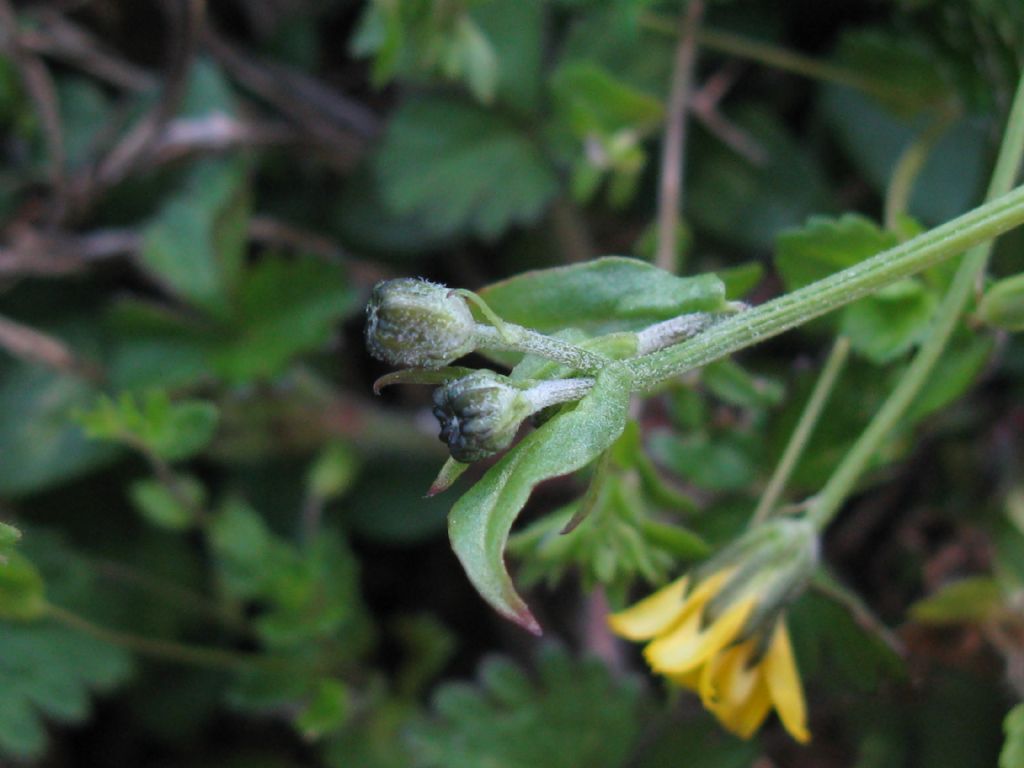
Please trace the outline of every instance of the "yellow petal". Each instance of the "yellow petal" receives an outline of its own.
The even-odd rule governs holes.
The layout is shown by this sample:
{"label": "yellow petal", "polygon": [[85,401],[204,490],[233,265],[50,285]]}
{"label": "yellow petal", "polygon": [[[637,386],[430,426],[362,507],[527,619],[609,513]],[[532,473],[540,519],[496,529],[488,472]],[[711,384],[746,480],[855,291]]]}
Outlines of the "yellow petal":
{"label": "yellow petal", "polygon": [[706,679],[702,679],[701,697],[706,708],[713,709],[717,706],[736,709],[744,705],[752,694],[761,675],[757,668],[749,666],[748,661],[755,646],[749,641],[717,655],[705,665],[704,670],[711,670]]}
{"label": "yellow petal", "polygon": [[652,642],[645,648],[645,656],[654,671],[665,674],[681,674],[694,669],[732,642],[755,604],[756,596],[751,596],[732,605],[713,623],[702,629],[700,611],[693,611],[675,626]]}
{"label": "yellow petal", "polygon": [[608,624],[615,633],[627,639],[636,641],[650,639],[666,629],[679,619],[686,603],[684,596],[689,577],[684,576],[659,590],[648,597],[625,610],[608,616]]}
{"label": "yellow petal", "polygon": [[741,706],[735,708],[720,718],[726,727],[741,738],[748,739],[755,733],[764,721],[771,709],[772,700],[767,685],[762,677],[758,674],[755,686],[751,694]]}
{"label": "yellow petal", "polygon": [[787,731],[799,742],[805,743],[811,739],[806,724],[806,705],[802,685],[796,665],[788,632],[784,623],[780,621],[775,630],[763,663],[764,672],[771,698]]}

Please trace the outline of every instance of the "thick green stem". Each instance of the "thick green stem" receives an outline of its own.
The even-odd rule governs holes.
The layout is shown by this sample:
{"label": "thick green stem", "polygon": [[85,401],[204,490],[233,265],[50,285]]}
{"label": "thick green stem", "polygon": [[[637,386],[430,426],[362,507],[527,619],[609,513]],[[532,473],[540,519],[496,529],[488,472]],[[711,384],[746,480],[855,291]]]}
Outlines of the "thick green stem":
{"label": "thick green stem", "polygon": [[[992,246],[989,240],[971,249],[964,258],[937,312],[931,332],[899,383],[838,467],[815,500],[810,515],[820,530],[825,528],[835,515],[881,444],[892,432],[929,378],[955,329],[979,276],[985,269]],[[1022,78],[1015,96],[1007,127],[987,195],[988,199],[1005,200],[1010,196],[1003,194],[1014,184],[1024,153],[1024,78]],[[1018,188],[1013,195],[1022,191]]]}
{"label": "thick green stem", "polygon": [[899,280],[931,267],[972,247],[989,241],[1024,222],[1024,186],[938,227],[849,268],[745,312],[726,319],[699,336],[679,345],[628,361],[639,390],[649,389],[664,381],[760,342],[852,302]]}
{"label": "thick green stem", "polygon": [[834,344],[818,380],[784,451],[752,517],[751,524],[756,525],[767,519],[775,508],[787,481],[800,458],[829,397],[835,382],[845,363],[850,349],[850,343],[848,337],[840,336]]}

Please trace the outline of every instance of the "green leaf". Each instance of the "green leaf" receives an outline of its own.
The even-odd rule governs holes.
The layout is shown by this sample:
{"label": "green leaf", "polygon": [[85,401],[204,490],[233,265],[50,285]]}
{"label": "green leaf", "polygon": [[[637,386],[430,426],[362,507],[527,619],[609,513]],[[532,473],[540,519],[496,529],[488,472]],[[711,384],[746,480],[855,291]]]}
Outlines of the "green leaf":
{"label": "green leaf", "polygon": [[853,348],[876,364],[884,364],[905,352],[922,339],[932,318],[937,302],[936,295],[918,280],[908,279],[890,285],[869,297],[848,307],[843,311],[840,323],[840,332],[849,337]]}
{"label": "green leaf", "polygon": [[726,297],[731,300],[738,300],[750,293],[760,282],[764,274],[764,268],[760,262],[748,262],[718,272],[719,277],[725,285]]}
{"label": "green leaf", "polygon": [[324,735],[341,727],[349,716],[351,711],[350,695],[347,687],[339,681],[332,679],[325,679],[319,683],[312,699],[306,708],[296,719],[296,726],[307,740],[319,739]]}
{"label": "green leaf", "polygon": [[205,488],[196,478],[185,475],[179,475],[174,477],[175,487],[173,491],[162,482],[151,479],[137,481],[130,488],[129,493],[131,500],[142,516],[154,525],[170,530],[185,530],[196,524],[196,510],[202,507],[205,501]]}
{"label": "green leaf", "polygon": [[129,393],[122,393],[117,401],[105,396],[101,397],[91,409],[81,411],[76,415],[87,435],[94,439],[115,441],[150,450],[158,457],[167,461],[179,461],[189,458],[204,448],[212,439],[217,427],[219,412],[213,404],[197,400],[185,400],[172,403],[167,393],[161,390],[151,390],[137,397]]}
{"label": "green leaf", "polygon": [[1020,274],[999,281],[990,287],[983,296],[978,308],[978,314],[987,325],[997,328],[1013,331],[1024,331],[1024,274]]}
{"label": "green leaf", "polygon": [[753,375],[733,360],[726,358],[706,366],[702,371],[701,382],[712,395],[729,404],[745,408],[763,408],[777,405],[782,401],[783,389],[778,381]]}
{"label": "green leaf", "polygon": [[29,560],[18,552],[10,552],[5,557],[4,562],[0,563],[0,619],[27,621],[37,619],[45,613],[46,605],[43,580],[39,573]]}
{"label": "green leaf", "polygon": [[140,259],[143,266],[175,295],[217,316],[225,315],[243,265],[249,207],[245,162],[234,159],[204,160],[194,167],[179,192],[165,201],[157,215],[143,230]]}
{"label": "green leaf", "polygon": [[964,579],[945,585],[935,593],[913,604],[909,611],[911,618],[916,621],[929,624],[941,624],[965,622],[970,623],[983,622],[1003,605],[1003,596],[998,583],[994,578],[978,576]]}
{"label": "green leaf", "polygon": [[613,330],[634,329],[684,313],[720,309],[724,301],[724,285],[711,273],[692,277],[677,277],[640,260],[622,257],[604,257],[592,261],[574,265],[526,272],[484,288],[479,293],[502,319],[546,332],[555,332],[571,326],[595,334]]}
{"label": "green leaf", "polygon": [[738,490],[752,483],[756,474],[755,457],[752,453],[751,445],[738,434],[709,435],[697,433],[685,436],[678,436],[661,429],[653,434],[649,443],[652,455],[667,467],[698,487],[721,491]]}
{"label": "green leaf", "polygon": [[540,104],[544,82],[542,75],[544,50],[545,6],[543,0],[499,0],[495,2],[474,3],[469,15],[475,20],[493,48],[497,61],[496,97],[499,102],[521,112],[527,113],[536,111]]}
{"label": "green leaf", "polygon": [[7,556],[13,549],[15,545],[21,537],[20,531],[13,526],[0,522],[0,565],[4,564]]}
{"label": "green leaf", "polygon": [[775,265],[787,289],[791,291],[821,279],[864,260],[898,244],[899,240],[895,234],[881,229],[872,221],[858,214],[847,214],[837,217],[813,216],[802,226],[779,233],[775,245]]}
{"label": "green leaf", "polygon": [[223,335],[210,341],[208,348],[211,363],[218,373],[231,381],[245,382],[278,374],[297,354],[324,346],[329,341],[340,318],[356,307],[357,298],[340,266],[309,257],[292,260],[269,255],[241,275],[236,302]]}
{"label": "green leaf", "polygon": [[534,223],[558,189],[556,175],[533,140],[503,116],[473,105],[449,99],[425,98],[407,102],[394,114],[375,161],[382,198],[393,211],[402,215],[417,215],[434,234],[473,234],[492,240],[513,225]]}
{"label": "green leaf", "polygon": [[548,647],[541,653],[536,683],[511,662],[502,658],[486,659],[479,669],[478,684],[451,683],[442,687],[433,698],[434,717],[413,727],[409,738],[421,768],[563,768],[617,768],[623,764],[640,729],[640,689],[630,680],[615,680],[598,660],[575,661],[560,650]]}
{"label": "green leaf", "polygon": [[534,632],[539,632],[539,625],[515,590],[504,564],[503,555],[510,529],[535,486],[545,480],[573,472],[587,465],[612,445],[625,428],[630,394],[630,380],[625,370],[617,366],[610,366],[597,375],[594,388],[573,410],[559,414],[529,435],[498,462],[453,507],[449,516],[449,534],[453,548],[476,589],[498,612]]}
{"label": "green leaf", "polygon": [[1024,704],[1017,704],[1006,716],[1003,722],[1003,728],[1005,735],[1005,740],[999,758],[999,768],[1019,768],[1024,765]]}
{"label": "green leaf", "polygon": [[561,112],[563,121],[575,137],[584,139],[593,134],[609,136],[623,129],[628,129],[641,136],[659,126],[664,117],[664,108],[660,100],[623,82],[606,69],[591,61],[569,61],[553,75],[551,85],[556,108]]}
{"label": "green leaf", "polygon": [[76,77],[66,77],[58,80],[58,91],[59,107],[62,120],[62,132],[67,163],[72,167],[81,166],[89,161],[98,149],[97,142],[112,115],[109,101],[103,90],[92,80]]}
{"label": "green leaf", "polygon": [[114,459],[117,453],[112,446],[99,444],[86,438],[71,416],[77,409],[92,403],[97,391],[93,385],[79,378],[60,374],[36,365],[16,364],[5,367],[0,377],[0,454],[0,495],[8,497],[23,495],[50,487],[98,468]]}
{"label": "green leaf", "polygon": [[129,657],[120,649],[81,633],[48,624],[23,626],[0,623],[0,754],[23,760],[41,756],[46,746],[46,733],[40,718],[47,717],[66,723],[81,723],[90,716],[89,694],[107,691],[127,678],[131,668]]}

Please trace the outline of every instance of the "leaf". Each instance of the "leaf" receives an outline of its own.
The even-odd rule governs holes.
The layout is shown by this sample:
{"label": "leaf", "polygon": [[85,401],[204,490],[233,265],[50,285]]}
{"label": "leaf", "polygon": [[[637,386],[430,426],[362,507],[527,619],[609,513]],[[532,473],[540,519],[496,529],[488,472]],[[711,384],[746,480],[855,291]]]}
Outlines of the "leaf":
{"label": "leaf", "polygon": [[990,287],[983,296],[978,308],[978,314],[983,321],[991,327],[1013,331],[1024,331],[1024,273],[998,281]]}
{"label": "leaf", "polygon": [[12,552],[15,545],[21,537],[20,531],[13,526],[0,522],[0,567],[4,564],[7,556]]}
{"label": "leaf", "polygon": [[46,609],[43,579],[29,560],[19,553],[10,551],[5,557],[4,562],[0,562],[0,619],[24,621],[30,621],[41,617]]}
{"label": "leaf", "polygon": [[449,515],[449,533],[453,549],[478,592],[501,614],[535,633],[540,633],[540,627],[516,591],[506,570],[503,555],[510,529],[534,487],[542,481],[573,472],[587,465],[612,445],[625,428],[631,384],[627,371],[617,366],[609,366],[597,375],[594,387],[573,410],[559,414],[529,435],[498,462],[455,504]]}
{"label": "leaf", "polygon": [[1003,728],[1005,735],[1005,740],[999,758],[999,768],[1019,768],[1024,765],[1024,704],[1017,704],[1006,716],[1003,722]]}
{"label": "leaf", "polygon": [[788,291],[792,291],[860,262],[898,244],[899,240],[895,234],[881,229],[872,221],[858,214],[847,213],[837,218],[822,216],[813,216],[802,226],[779,233],[775,242],[775,265]]}
{"label": "leaf", "polygon": [[556,108],[561,111],[564,122],[574,136],[582,140],[593,134],[609,136],[625,128],[642,135],[656,128],[664,118],[664,108],[660,100],[623,82],[606,69],[590,61],[569,61],[553,75],[551,85]]}
{"label": "leaf", "polygon": [[530,271],[485,287],[479,293],[502,319],[546,332],[555,332],[571,326],[596,334],[611,330],[634,329],[681,314],[720,309],[724,301],[724,285],[711,273],[692,277],[677,277],[640,260],[613,256],[569,266]]}
{"label": "leaf", "polygon": [[79,411],[77,417],[87,435],[94,439],[122,442],[133,447],[141,447],[151,451],[158,457],[167,461],[179,461],[189,458],[204,448],[213,439],[220,414],[214,404],[196,400],[184,400],[172,403],[166,392],[161,390],[150,390],[139,396],[123,392],[117,401],[105,396],[101,397],[91,409]]}
{"label": "leaf", "polygon": [[[794,290],[860,262],[898,243],[897,234],[881,229],[869,220],[856,214],[845,214],[838,218],[812,217],[805,226],[781,233],[776,240],[775,264],[788,290]],[[854,349],[877,365],[887,363],[913,346],[927,330],[937,301],[935,292],[918,279],[912,278],[891,285],[843,309],[839,321],[841,333],[848,336]]]}
{"label": "leaf", "polygon": [[973,623],[983,622],[1003,605],[1003,596],[997,580],[989,577],[973,577],[959,580],[945,585],[935,593],[913,604],[909,611],[911,618],[916,621],[929,624],[942,624],[966,622]]}
{"label": "leaf", "polygon": [[434,97],[408,101],[393,116],[375,161],[383,201],[399,215],[416,215],[434,234],[473,234],[492,240],[514,225],[535,222],[558,189],[557,178],[538,147],[510,121],[498,114],[464,102]]}
{"label": "leaf", "polygon": [[927,330],[937,303],[937,297],[918,280],[909,279],[892,284],[863,300],[856,302],[843,310],[840,325],[841,332],[849,338],[854,349],[876,364],[885,364],[906,351],[922,339]]}
{"label": "leaf", "polygon": [[76,410],[93,402],[97,391],[93,385],[79,378],[60,374],[35,365],[16,364],[4,367],[0,379],[0,462],[0,495],[7,497],[23,495],[44,489],[87,473],[113,460],[118,455],[115,448],[88,440],[71,416]]}
{"label": "leaf", "polygon": [[196,521],[196,510],[205,503],[205,487],[193,476],[179,475],[174,478],[175,491],[170,490],[164,483],[150,479],[137,481],[130,487],[129,494],[132,502],[141,515],[154,525],[170,530],[181,531],[192,527]]}
{"label": "leaf", "polygon": [[547,647],[540,656],[536,682],[506,658],[489,658],[480,665],[477,684],[450,683],[442,687],[433,698],[434,717],[413,727],[409,738],[421,768],[482,768],[615,768],[622,765],[640,731],[640,689],[630,680],[615,680],[599,660],[572,660],[563,650]]}
{"label": "leaf", "polygon": [[309,257],[292,260],[268,255],[240,276],[236,304],[232,309],[227,328],[221,338],[211,341],[209,348],[210,361],[219,374],[231,381],[245,382],[278,374],[297,354],[324,346],[331,338],[338,320],[356,306],[357,299],[340,266]]}
{"label": "leaf", "polygon": [[142,231],[141,263],[151,274],[177,296],[217,316],[226,315],[230,298],[242,269],[249,207],[245,164],[238,160],[221,159],[204,161],[194,166],[181,189],[165,201],[157,215]]}
{"label": "leaf", "polygon": [[326,734],[341,727],[349,716],[352,708],[349,691],[343,683],[332,679],[327,679],[320,682],[312,699],[306,708],[296,719],[296,726],[307,740],[319,739]]}
{"label": "leaf", "polygon": [[475,3],[469,12],[492,46],[497,60],[497,82],[495,92],[498,101],[520,112],[535,112],[539,107],[543,93],[544,81],[542,75],[544,49],[545,6],[542,0],[501,0],[497,2]]}

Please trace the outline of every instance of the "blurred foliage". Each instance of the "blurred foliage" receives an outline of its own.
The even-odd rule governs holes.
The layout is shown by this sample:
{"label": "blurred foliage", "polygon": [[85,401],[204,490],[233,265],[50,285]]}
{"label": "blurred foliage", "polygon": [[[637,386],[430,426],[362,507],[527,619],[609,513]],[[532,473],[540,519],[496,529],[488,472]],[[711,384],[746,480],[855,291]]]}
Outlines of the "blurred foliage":
{"label": "blurred foliage", "polygon": [[[1021,235],[1009,234],[936,370],[824,542],[829,567],[863,602],[809,594],[789,612],[816,740],[799,751],[773,725],[754,743],[728,738],[686,699],[624,673],[641,665],[605,631],[601,611],[668,580],[742,530],[802,412],[832,336],[847,336],[854,352],[789,483],[787,504],[816,494],[907,367],[953,274],[947,264],[901,282],[782,338],[673,381],[633,411],[621,386],[600,427],[582,435],[563,414],[528,434],[557,434],[559,441],[511,468],[517,498],[500,497],[502,526],[484,531],[456,510],[456,551],[478,534],[494,569],[506,568],[500,546],[522,507],[508,562],[558,647],[542,646],[501,622],[470,587],[444,535],[451,498],[422,499],[445,456],[429,425],[430,394],[409,387],[373,400],[371,383],[385,371],[362,351],[362,306],[377,279],[413,274],[476,290],[501,317],[549,333],[573,324],[575,340],[744,300],[757,304],[860,261],[978,204],[1024,55],[1024,7],[1018,0],[798,3],[706,2],[687,137],[675,275],[653,267],[661,142],[683,3],[673,0],[233,0],[223,3],[0,3],[0,764],[54,766],[342,766],[346,768],[588,766],[739,768],[764,758],[782,766],[1019,767],[1024,759],[1024,486]],[[524,380],[551,363],[484,350]],[[553,479],[567,461],[580,468],[611,446],[581,477]],[[627,253],[648,261],[592,258]]]}

